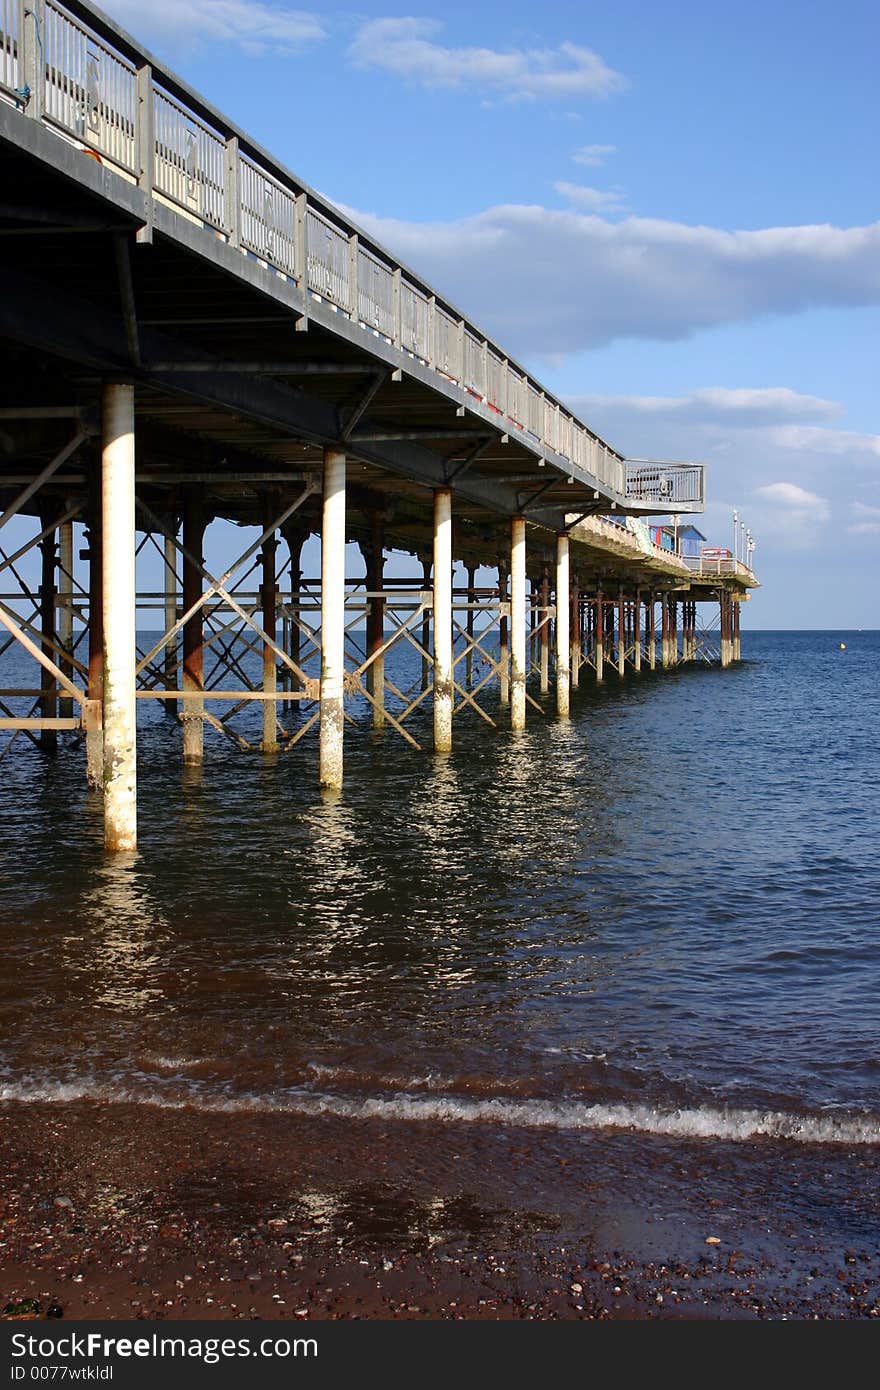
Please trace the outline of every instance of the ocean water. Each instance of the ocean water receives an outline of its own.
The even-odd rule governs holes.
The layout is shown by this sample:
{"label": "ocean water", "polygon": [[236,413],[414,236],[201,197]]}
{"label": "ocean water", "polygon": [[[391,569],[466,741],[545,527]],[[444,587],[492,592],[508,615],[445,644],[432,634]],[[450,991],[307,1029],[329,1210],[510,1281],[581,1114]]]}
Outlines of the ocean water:
{"label": "ocean water", "polygon": [[456,720],[456,749],[448,759],[412,751],[392,732],[347,729],[345,792],[321,795],[313,738],[275,758],[243,753],[209,734],[203,769],[182,769],[177,728],[155,708],[140,710],[140,851],[114,863],[103,856],[100,799],[85,788],[82,749],[71,739],[50,759],[20,740],[0,764],[3,836],[0,851],[0,1100],[95,1100],[213,1111],[375,1116],[394,1121],[568,1131],[616,1128],[686,1136],[880,1144],[880,865],[878,855],[880,632],[745,632],[742,665],[725,672],[705,665],[595,685],[585,670],[569,724],[532,714],[524,736],[491,730],[473,715]]}

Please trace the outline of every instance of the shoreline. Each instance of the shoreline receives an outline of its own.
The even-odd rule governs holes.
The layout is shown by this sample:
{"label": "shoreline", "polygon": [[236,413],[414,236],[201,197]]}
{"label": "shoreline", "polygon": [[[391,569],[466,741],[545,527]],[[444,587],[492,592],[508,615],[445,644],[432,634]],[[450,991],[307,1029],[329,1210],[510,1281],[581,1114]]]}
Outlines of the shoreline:
{"label": "shoreline", "polygon": [[865,1146],[673,1139],[622,1131],[544,1133],[522,1128],[322,1117],[208,1114],[93,1102],[58,1104],[0,1104],[0,1308],[31,1298],[68,1318],[431,1319],[860,1318],[880,1315],[880,1149]]}

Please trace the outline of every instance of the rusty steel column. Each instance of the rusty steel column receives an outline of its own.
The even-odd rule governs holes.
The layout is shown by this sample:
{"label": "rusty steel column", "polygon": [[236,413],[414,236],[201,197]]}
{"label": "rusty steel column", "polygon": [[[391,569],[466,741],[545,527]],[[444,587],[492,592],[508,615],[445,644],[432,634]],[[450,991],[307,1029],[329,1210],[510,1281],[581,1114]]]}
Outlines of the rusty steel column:
{"label": "rusty steel column", "polygon": [[651,671],[656,669],[657,652],[656,647],[656,596],[652,590],[646,603],[646,635],[648,664]]}
{"label": "rusty steel column", "polygon": [[570,596],[570,683],[572,689],[577,689],[579,685],[579,672],[582,658],[581,609],[579,581],[579,573],[575,570],[571,577]]}
{"label": "rusty steel column", "polygon": [[570,610],[571,603],[569,538],[566,532],[557,533],[556,555],[555,604],[556,608],[555,653],[557,705],[557,715],[565,720],[570,717],[571,659]]}
{"label": "rusty steel column", "polygon": [[598,590],[595,597],[594,608],[594,660],[597,684],[604,681],[605,629],[605,614],[604,595],[602,590]]}
{"label": "rusty steel column", "polygon": [[101,532],[100,482],[97,476],[92,476],[91,501],[88,530],[89,586],[88,663],[88,697],[92,714],[86,729],[85,739],[87,784],[93,789],[101,789],[103,784],[103,731],[102,716],[98,712],[103,710],[103,574]]}
{"label": "rusty steel column", "polygon": [[433,638],[433,731],[435,752],[446,753],[452,749],[453,687],[452,593],[453,558],[452,553],[452,496],[450,488],[437,488],[434,493]]}
{"label": "rusty steel column", "polygon": [[[177,621],[178,593],[177,558],[177,549],[172,538],[166,535],[164,542],[164,614],[165,632],[171,631]],[[177,664],[179,636],[175,636],[164,648],[165,690],[177,690]],[[178,712],[178,702],[174,700],[162,700],[161,704],[165,714],[176,719]],[[176,517],[169,520],[169,528],[176,535]]]}
{"label": "rusty steel column", "polygon": [[733,647],[732,657],[734,662],[741,662],[741,640],[740,627],[741,603],[738,601],[732,604],[732,609],[733,631],[732,635]]}
{"label": "rusty steel column", "polygon": [[[41,560],[40,606],[41,650],[43,655],[53,663],[58,661],[54,646],[57,639],[55,579],[56,563],[56,531],[53,527],[39,544]],[[40,718],[53,719],[58,716],[56,679],[50,671],[40,666]],[[40,730],[39,743],[42,751],[53,754],[57,748],[57,732],[53,727]],[[52,519],[48,514],[40,512],[41,531],[52,524]]]}
{"label": "rusty steel column", "polygon": [[[366,622],[366,654],[368,658],[381,651],[384,641],[385,618],[384,579],[384,522],[381,514],[375,513],[371,516],[371,532],[369,544],[362,548],[366,564],[366,587],[369,595]],[[385,705],[385,663],[384,654],[379,654],[367,669],[367,688],[374,702],[372,706],[372,728],[383,729],[386,724],[384,709]]]}
{"label": "rusty steel column", "polygon": [[468,644],[465,660],[466,670],[466,688],[471,690],[473,683],[473,648],[471,644],[474,636],[474,611],[471,605],[475,602],[475,579],[476,571],[474,567],[468,566],[466,571],[467,575],[467,592],[466,633]]}
{"label": "rusty steel column", "polygon": [[[196,486],[187,487],[184,496],[183,523],[183,546],[188,555],[184,555],[182,569],[182,605],[185,613],[201,598],[203,592],[202,575],[195,562],[203,563],[203,545],[205,517],[200,494]],[[203,609],[201,607],[184,623],[182,643],[182,693],[201,692],[204,686]],[[197,695],[182,700],[183,762],[189,765],[200,764],[203,758],[204,726],[203,716],[204,700]]]}
{"label": "rusty steel column", "polygon": [[510,694],[511,728],[516,731],[524,730],[526,721],[527,634],[526,597],[526,547],[525,520],[523,516],[516,516],[511,519],[511,565],[510,572],[511,594],[510,602],[511,610],[510,626],[511,636],[511,669]]}
{"label": "rusty steel column", "polygon": [[103,699],[104,759],[103,772],[105,847],[111,852],[135,850],[137,841],[136,691],[135,484],[134,387],[128,383],[106,383],[102,395],[102,533],[104,682]]}
{"label": "rusty steel column", "polygon": [[[288,548],[290,565],[290,587],[289,604],[291,615],[289,622],[288,653],[297,666],[301,665],[302,631],[299,624],[302,580],[301,558],[303,546],[310,535],[308,528],[299,523],[288,521],[282,528],[282,536]],[[287,669],[288,689],[294,690],[300,688],[300,682],[293,672]]]}
{"label": "rusty steel column", "polygon": [[726,589],[722,589],[720,597],[721,659],[721,668],[727,668],[731,663],[730,616],[730,595]]}
{"label": "rusty steel column", "polygon": [[663,668],[668,669],[671,664],[671,650],[669,624],[669,595],[664,591],[661,595],[660,601],[661,609],[661,655]]}
{"label": "rusty steel column", "polygon": [[[426,607],[423,615],[421,629],[421,644],[423,651],[421,663],[421,691],[427,691],[429,683],[430,668],[429,649],[430,651],[431,630],[430,615]],[[427,592],[431,586],[431,558],[421,554],[420,559],[422,567],[422,591]]]}
{"label": "rusty steel column", "polygon": [[618,642],[617,647],[617,670],[620,677],[625,676],[626,656],[626,602],[622,588],[618,595],[617,610]]}
{"label": "rusty steel column", "polygon": [[330,789],[341,789],[343,780],[345,596],[346,488],[346,454],[341,451],[325,447],[323,458],[323,498],[321,548],[321,673],[320,696],[319,773],[320,786]]}
{"label": "rusty steel column", "polygon": [[641,611],[642,607],[641,596],[641,590],[637,586],[633,608],[633,631],[634,653],[634,668],[637,674],[641,672],[642,662],[642,648]]}
{"label": "rusty steel column", "polygon": [[[58,597],[58,643],[65,653],[73,653],[73,578],[74,566],[73,521],[66,521],[59,528],[59,560],[57,585]],[[59,713],[62,718],[70,718],[73,714],[73,699],[62,695],[59,699]],[[73,665],[69,656],[60,655],[58,661],[60,669],[70,680],[73,676]]]}
{"label": "rusty steel column", "polygon": [[502,707],[508,707],[510,700],[510,676],[509,619],[504,609],[509,602],[508,593],[509,564],[503,560],[498,561],[498,600],[502,610],[499,620],[499,665],[500,669],[499,686],[499,702]]}
{"label": "rusty steel column", "polygon": [[[276,577],[277,537],[274,531],[263,543],[261,554],[262,580],[260,591],[262,614],[262,625],[271,642],[265,640],[262,645],[262,689],[264,694],[273,695],[277,692],[277,659],[273,644],[277,639],[277,590]],[[278,752],[277,709],[275,700],[263,700],[263,720],[262,751],[268,753]],[[270,525],[275,505],[270,500],[264,518],[265,526]]]}
{"label": "rusty steel column", "polygon": [[540,692],[542,696],[549,692],[550,619],[550,576],[547,564],[543,565],[540,591],[541,625],[540,632]]}

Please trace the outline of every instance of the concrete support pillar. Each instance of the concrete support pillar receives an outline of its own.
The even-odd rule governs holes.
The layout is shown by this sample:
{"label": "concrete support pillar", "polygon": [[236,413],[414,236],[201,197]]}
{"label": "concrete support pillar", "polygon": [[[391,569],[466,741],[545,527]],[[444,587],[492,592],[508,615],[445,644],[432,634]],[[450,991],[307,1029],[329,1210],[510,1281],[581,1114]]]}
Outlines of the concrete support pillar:
{"label": "concrete support pillar", "polygon": [[[56,531],[53,527],[40,543],[41,577],[39,594],[40,602],[41,652],[49,661],[56,662],[58,657],[53,647],[57,639],[56,616]],[[42,665],[40,671],[40,718],[51,719],[58,717],[56,677]],[[40,730],[39,741],[42,751],[53,754],[57,748],[57,733],[54,728]],[[41,530],[52,524],[46,514],[40,513]]]}
{"label": "concrete support pillar", "polygon": [[642,662],[642,641],[641,618],[642,614],[641,591],[637,587],[633,608],[633,634],[634,656],[634,668],[637,674],[641,672]]}
{"label": "concrete support pillar", "polygon": [[[510,641],[509,637],[510,623],[508,616],[503,612],[499,619],[499,664],[500,668],[499,689],[500,706],[507,707],[510,701]],[[509,563],[500,560],[498,567],[498,600],[500,605],[506,605],[509,601]]]}
{"label": "concrete support pillar", "polygon": [[652,591],[646,603],[646,632],[648,663],[651,671],[656,669],[657,652],[656,647],[656,597]]}
{"label": "concrete support pillar", "polygon": [[579,685],[579,673],[582,657],[581,604],[578,573],[576,571],[571,578],[570,605],[570,681],[572,689],[577,689]]}
{"label": "concrete support pillar", "polygon": [[617,606],[618,639],[617,652],[617,669],[619,677],[625,676],[627,638],[626,637],[626,601],[622,589],[619,594]]}
{"label": "concrete support pillar", "polygon": [[546,564],[543,568],[540,589],[540,615],[539,620],[541,624],[540,633],[540,692],[543,697],[549,692],[550,619],[550,575]]}
{"label": "concrete support pillar", "polygon": [[[164,542],[164,616],[165,632],[170,631],[176,623],[178,614],[178,594],[177,549],[172,538],[166,536]],[[177,660],[179,637],[175,636],[173,640],[166,645],[164,652],[165,684],[166,690],[177,690]],[[178,713],[178,702],[174,700],[163,700],[162,707],[167,716],[176,718]],[[169,528],[176,533],[176,517],[170,521]]]}
{"label": "concrete support pillar", "polygon": [[452,749],[453,687],[452,584],[452,516],[451,489],[439,488],[434,491],[433,638],[433,731],[435,752],[446,753]]}
{"label": "concrete support pillar", "polygon": [[555,654],[556,676],[557,713],[560,718],[568,719],[570,715],[571,657],[570,608],[571,602],[569,540],[567,533],[558,533],[556,544],[556,574],[555,587],[556,609],[556,647]]}
{"label": "concrete support pillar", "polygon": [[511,729],[519,731],[525,729],[526,715],[526,678],[527,674],[526,611],[526,552],[525,519],[521,515],[511,519],[511,565],[510,574],[511,596],[511,679],[510,686]]}
{"label": "concrete support pillar", "polygon": [[102,395],[102,557],[104,686],[103,691],[103,771],[105,847],[111,852],[135,850],[137,841],[136,713],[135,469],[134,388],[131,384],[106,383]]}
{"label": "concrete support pillar", "polygon": [[341,789],[343,781],[345,573],[346,515],[346,454],[326,447],[323,459],[323,498],[321,548],[321,650],[319,764],[319,780],[322,788]]}
{"label": "concrete support pillar", "polygon": [[[366,623],[366,655],[373,658],[375,652],[380,652],[384,642],[385,616],[384,582],[384,523],[380,514],[371,516],[371,534],[369,543],[363,547],[366,565],[366,585],[369,596]],[[379,730],[385,728],[385,654],[379,654],[372,662],[367,671],[367,688],[374,702],[372,706],[372,727]]]}
{"label": "concrete support pillar", "polygon": [[[276,583],[277,537],[275,531],[263,543],[261,555],[262,578],[261,591],[262,626],[273,643],[277,640],[277,587]],[[263,725],[262,750],[266,753],[278,752],[277,712],[276,701],[267,699],[263,703]],[[268,641],[263,641],[263,657],[262,687],[264,694],[273,695],[277,692],[277,660],[274,648]],[[275,510],[271,501],[265,518],[266,525],[271,524],[272,517],[268,513]]]}
{"label": "concrete support pillar", "polygon": [[[88,536],[89,578],[88,679],[88,699],[103,707],[104,668],[103,663],[103,574],[101,532],[101,507],[99,478],[95,477],[93,481]],[[103,734],[102,721],[92,720],[85,733],[86,763],[86,775],[89,788],[100,789],[103,785]]]}
{"label": "concrete support pillar", "polygon": [[465,659],[466,673],[466,688],[471,690],[473,683],[473,659],[474,653],[472,643],[475,629],[474,624],[475,614],[472,606],[475,601],[475,581],[476,569],[472,566],[468,566],[466,571],[467,575],[467,592],[466,633],[468,641],[468,648]]}
{"label": "concrete support pillar", "polygon": [[[196,487],[186,489],[184,501],[183,528],[183,545],[185,552],[182,568],[182,605],[185,613],[201,598],[203,591],[202,575],[195,561],[203,562],[203,545],[205,518],[200,496]],[[204,691],[203,609],[199,608],[183,626],[182,654],[183,658],[182,689],[184,693]],[[203,756],[204,726],[204,698],[186,698],[182,703],[183,760],[188,766],[201,763]]]}
{"label": "concrete support pillar", "polygon": [[600,589],[596,594],[594,610],[594,660],[597,683],[601,683],[604,679],[605,629],[605,612],[604,595]]}
{"label": "concrete support pillar", "polygon": [[[57,620],[58,644],[69,654],[73,647],[73,576],[74,564],[73,521],[68,521],[59,526],[59,565],[57,586],[58,594],[58,616]],[[61,717],[73,717],[73,700],[62,695],[59,700],[59,713]],[[59,667],[70,680],[73,674],[73,666],[69,657],[60,656]]]}

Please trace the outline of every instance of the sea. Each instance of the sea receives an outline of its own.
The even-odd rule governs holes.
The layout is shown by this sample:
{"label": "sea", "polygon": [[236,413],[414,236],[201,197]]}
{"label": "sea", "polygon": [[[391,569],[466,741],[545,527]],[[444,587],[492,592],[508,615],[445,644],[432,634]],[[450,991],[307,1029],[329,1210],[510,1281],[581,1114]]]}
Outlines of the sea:
{"label": "sea", "polygon": [[[203,767],[182,767],[179,726],[150,701],[139,707],[139,852],[112,861],[103,853],[101,797],[86,788],[82,744],[67,734],[51,757],[20,737],[0,761],[3,836],[0,848],[0,1099],[12,1106],[90,1102],[177,1111],[305,1117],[368,1118],[465,1134],[479,1128],[509,1135],[614,1131],[753,1144],[769,1137],[786,1145],[880,1145],[880,858],[876,833],[880,787],[880,632],[744,631],[742,663],[725,671],[704,662],[665,673],[582,675],[568,723],[557,720],[550,696],[514,736],[488,687],[478,698],[498,728],[466,709],[456,718],[453,754],[431,754],[428,713],[418,708],[410,726],[427,747],[416,752],[391,729],[374,733],[362,707],[346,730],[344,791],[320,792],[313,732],[276,757],[246,751],[208,729]],[[0,669],[7,686],[17,657],[8,653]],[[302,715],[282,713],[288,732]]]}

